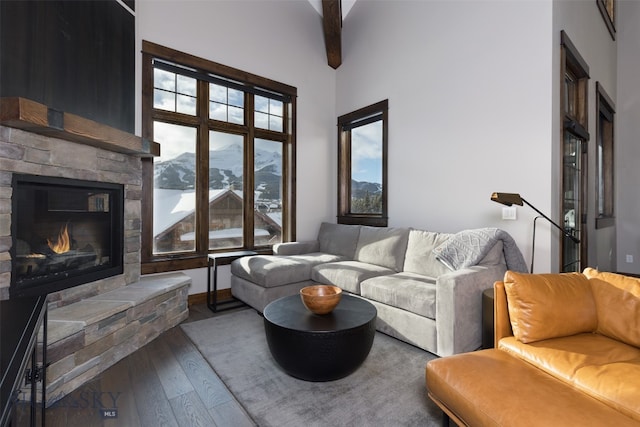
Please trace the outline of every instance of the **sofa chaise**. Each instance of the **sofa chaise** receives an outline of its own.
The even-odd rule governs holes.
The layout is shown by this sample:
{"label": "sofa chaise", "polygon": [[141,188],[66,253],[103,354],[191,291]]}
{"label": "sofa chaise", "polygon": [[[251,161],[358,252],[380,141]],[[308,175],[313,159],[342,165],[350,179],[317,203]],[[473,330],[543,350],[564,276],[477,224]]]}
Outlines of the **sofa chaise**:
{"label": "sofa chaise", "polygon": [[231,265],[231,294],[261,312],[268,303],[280,297],[298,293],[302,287],[312,284],[330,284],[338,286],[344,291],[367,299],[376,307],[378,314],[376,328],[382,332],[405,341],[435,354],[443,356],[477,349],[481,344],[481,308],[482,292],[503,276],[510,262],[514,268],[526,269],[521,254],[508,234],[498,229],[481,229],[453,234],[439,233],[407,228],[388,228],[322,223],[316,241],[282,243],[274,246],[272,255],[258,255],[237,259]]}
{"label": "sofa chaise", "polygon": [[452,419],[460,426],[640,426],[640,279],[588,268],[581,273],[525,275],[507,272],[503,281],[495,283],[495,348],[451,356],[430,361],[426,368],[426,384],[430,398]]}

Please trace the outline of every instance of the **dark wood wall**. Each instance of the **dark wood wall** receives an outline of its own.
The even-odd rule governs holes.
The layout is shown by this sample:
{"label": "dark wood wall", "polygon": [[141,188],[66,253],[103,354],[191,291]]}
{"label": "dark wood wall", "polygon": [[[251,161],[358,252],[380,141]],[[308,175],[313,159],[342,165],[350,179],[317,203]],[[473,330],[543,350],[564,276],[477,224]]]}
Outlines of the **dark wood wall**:
{"label": "dark wood wall", "polygon": [[[1,0],[0,5],[0,97],[17,96],[27,98],[44,104],[54,109],[71,113],[133,133],[135,124],[135,18],[128,10],[115,0],[95,1],[13,1]],[[133,1],[126,1],[129,7],[133,7]]]}

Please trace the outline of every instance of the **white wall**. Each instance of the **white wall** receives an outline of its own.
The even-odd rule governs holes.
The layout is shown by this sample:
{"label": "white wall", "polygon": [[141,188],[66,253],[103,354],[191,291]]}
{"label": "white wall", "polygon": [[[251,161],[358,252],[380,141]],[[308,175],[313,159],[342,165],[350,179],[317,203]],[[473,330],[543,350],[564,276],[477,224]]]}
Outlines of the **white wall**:
{"label": "white wall", "polygon": [[[343,24],[343,63],[337,71],[337,114],[341,115],[383,99],[389,99],[389,226],[411,226],[434,231],[451,232],[478,227],[499,227],[511,233],[529,262],[531,255],[532,222],[535,214],[529,207],[517,207],[517,221],[501,220],[502,206],[490,201],[492,191],[517,192],[544,212],[550,212],[553,186],[551,165],[552,137],[552,78],[558,73],[552,66],[552,6],[547,1],[398,1],[390,2],[361,0],[356,3]],[[551,226],[538,220],[536,247],[536,271],[550,271],[558,266],[550,257]]]}
{"label": "white wall", "polygon": [[[517,192],[552,218],[559,217],[560,184],[559,57],[560,30],[564,28],[591,68],[589,130],[595,142],[595,81],[601,81],[617,105],[616,128],[618,270],[640,273],[640,241],[638,185],[640,174],[633,160],[640,158],[640,100],[636,88],[640,65],[639,2],[619,0],[618,29],[620,65],[616,70],[616,51],[594,1],[550,0],[437,0],[357,1],[343,23],[343,63],[336,72],[326,65],[321,18],[307,1],[161,1],[139,0],[136,4],[138,50],[144,39],[298,87],[298,228],[298,240],[314,238],[321,221],[336,221],[336,117],[383,99],[389,99],[389,213],[391,226],[408,226],[446,232],[491,225],[511,232],[529,262],[531,255],[532,221],[537,214],[527,207],[517,207],[517,221],[501,220],[501,206],[488,200],[492,191]],[[537,272],[558,271],[557,229],[538,220],[535,254]],[[612,236],[599,236],[590,224],[592,259],[601,259]],[[204,270],[186,272],[195,278],[191,293],[202,293],[206,286]],[[228,267],[220,268],[220,288],[228,287]],[[625,254],[633,254],[636,264],[622,264]]]}
{"label": "white wall", "polygon": [[[616,202],[618,253],[617,267],[619,271],[640,274],[640,185],[640,169],[638,165],[640,158],[640,84],[638,80],[640,73],[640,7],[639,1],[623,0],[618,2],[618,31],[617,35],[619,60],[618,73],[618,97],[616,107],[616,169],[617,173]],[[632,255],[634,260],[632,264],[626,262],[626,254]]]}
{"label": "white wall", "polygon": [[[321,221],[335,221],[336,209],[336,155],[335,71],[327,65],[322,28],[322,19],[308,1],[246,1],[225,0],[205,1],[165,0],[161,1],[137,0],[136,5],[136,50],[141,51],[142,39],[297,87],[298,91],[297,150],[297,239],[310,239],[316,236]],[[206,275],[203,270],[188,272],[195,280],[189,293],[200,293],[206,291]],[[220,267],[219,288],[228,288],[228,266]],[[136,69],[138,94],[141,86],[141,59],[139,56]],[[140,101],[138,97],[138,135],[140,127]]]}

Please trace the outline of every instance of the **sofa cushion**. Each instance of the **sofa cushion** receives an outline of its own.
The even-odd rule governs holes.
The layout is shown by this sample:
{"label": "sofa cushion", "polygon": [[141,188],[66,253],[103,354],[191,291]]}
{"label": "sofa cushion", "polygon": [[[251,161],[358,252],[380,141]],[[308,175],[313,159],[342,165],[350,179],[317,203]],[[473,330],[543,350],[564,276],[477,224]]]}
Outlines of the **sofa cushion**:
{"label": "sofa cushion", "polygon": [[335,262],[346,261],[350,258],[343,256],[337,255],[319,252],[313,252],[304,254],[287,256],[287,258],[291,260],[296,260],[308,263],[312,267],[319,264]]}
{"label": "sofa cushion", "polygon": [[513,337],[504,338],[499,341],[499,349],[523,360],[558,379],[578,388],[595,398],[640,421],[640,399],[638,399],[637,383],[628,379],[640,377],[640,349],[599,334],[584,333],[565,337],[551,339],[528,344],[521,343]]}
{"label": "sofa cushion", "polygon": [[448,239],[452,234],[432,232],[414,229],[410,229],[409,233],[407,247],[404,263],[403,271],[413,273],[434,277],[451,272],[451,270],[438,260],[436,258],[433,249]]}
{"label": "sofa cushion", "polygon": [[507,352],[543,370],[557,378],[568,382],[572,382],[578,370],[585,366],[602,365],[615,362],[632,360],[640,357],[640,349],[628,345],[599,334],[589,333],[583,333],[574,335],[549,339],[527,344],[520,342],[513,336],[501,339],[498,345],[499,349]]}
{"label": "sofa cushion", "polygon": [[435,319],[436,292],[435,279],[414,273],[402,272],[395,274],[375,277],[361,282],[361,295],[366,298],[420,315],[428,318]]}
{"label": "sofa cushion", "polygon": [[618,274],[606,272],[600,272],[592,268],[586,268],[583,273],[589,278],[594,296],[598,319],[597,332],[607,336],[640,348],[640,279]]}
{"label": "sofa cushion", "polygon": [[337,286],[348,292],[360,295],[360,282],[376,276],[393,274],[394,270],[372,264],[368,264],[356,261],[342,261],[340,262],[321,264],[312,268],[311,273],[311,279],[316,282],[323,284],[329,284]]}
{"label": "sofa cushion", "polygon": [[231,273],[236,276],[257,284],[263,287],[275,287],[311,279],[311,264],[303,260],[287,256],[256,255],[237,259],[232,262],[231,267]]}
{"label": "sofa cushion", "polygon": [[483,426],[626,426],[636,426],[638,422],[584,393],[577,392],[573,386],[554,379],[542,371],[496,348],[470,352],[449,357],[439,358],[429,361],[426,368],[426,384],[429,397],[454,420],[460,420],[456,425]]}
{"label": "sofa cushion", "polygon": [[585,332],[593,332],[597,326],[597,319],[594,299],[588,279],[583,275],[579,273],[545,274],[525,274],[507,271],[504,280],[504,284],[507,297],[510,320],[514,336],[524,344],[551,338],[567,336]]}
{"label": "sofa cushion", "polygon": [[357,225],[335,224],[323,222],[320,227],[318,237],[320,253],[321,252],[344,256],[350,259],[354,259],[355,252],[361,227]]}
{"label": "sofa cushion", "polygon": [[578,370],[575,376],[574,381],[575,386],[585,391],[594,397],[621,412],[640,422],[640,399],[638,395],[638,385],[636,381],[630,381],[630,379],[636,379],[640,378],[640,357],[632,360],[618,361],[601,365],[592,365],[583,367]]}
{"label": "sofa cushion", "polygon": [[409,233],[409,229],[405,228],[392,228],[374,227],[362,226],[360,231],[354,259],[364,263],[373,264],[395,270],[397,272],[402,271]]}

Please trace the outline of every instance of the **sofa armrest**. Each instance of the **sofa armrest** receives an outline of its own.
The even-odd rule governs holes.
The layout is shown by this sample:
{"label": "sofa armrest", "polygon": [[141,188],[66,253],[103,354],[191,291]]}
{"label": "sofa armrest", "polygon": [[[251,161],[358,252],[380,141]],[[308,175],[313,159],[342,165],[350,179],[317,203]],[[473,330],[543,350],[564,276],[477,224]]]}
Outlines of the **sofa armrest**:
{"label": "sofa armrest", "polygon": [[483,266],[477,265],[439,276],[437,279],[436,304],[437,352],[439,356],[446,356],[463,352],[474,351],[480,347],[482,340],[482,294],[484,290],[492,287],[495,282],[503,279],[506,271],[506,265],[493,265]]}
{"label": "sofa armrest", "polygon": [[297,255],[319,251],[319,241],[297,241],[295,242],[288,242],[276,244],[273,247],[273,255]]}
{"label": "sofa armrest", "polygon": [[494,284],[494,347],[498,348],[499,341],[504,337],[513,336],[508,309],[508,306],[504,282],[499,281]]}

